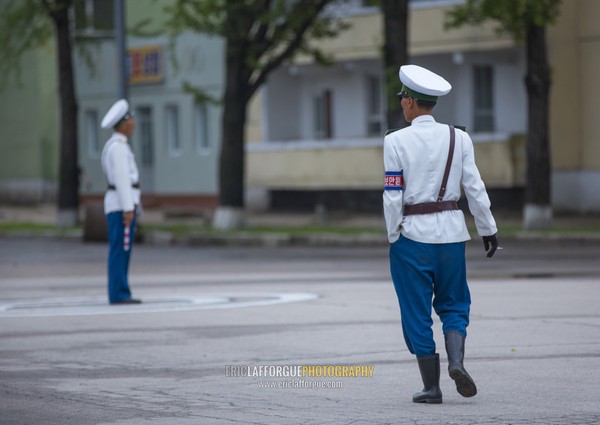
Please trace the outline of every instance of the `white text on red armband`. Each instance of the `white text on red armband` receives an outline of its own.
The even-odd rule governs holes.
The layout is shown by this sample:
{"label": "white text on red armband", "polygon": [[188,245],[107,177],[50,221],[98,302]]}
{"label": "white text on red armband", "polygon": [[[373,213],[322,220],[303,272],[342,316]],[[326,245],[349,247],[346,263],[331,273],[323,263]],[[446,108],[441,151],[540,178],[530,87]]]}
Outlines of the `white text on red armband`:
{"label": "white text on red armband", "polygon": [[403,175],[403,171],[402,170],[398,171],[386,171],[385,173],[384,190],[403,190],[404,182]]}

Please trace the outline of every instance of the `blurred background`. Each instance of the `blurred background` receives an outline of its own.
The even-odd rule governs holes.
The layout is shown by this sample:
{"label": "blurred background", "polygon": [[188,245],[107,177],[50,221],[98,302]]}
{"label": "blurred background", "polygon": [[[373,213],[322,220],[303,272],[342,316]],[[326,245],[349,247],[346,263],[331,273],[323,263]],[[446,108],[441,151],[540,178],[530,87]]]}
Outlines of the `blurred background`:
{"label": "blurred background", "polygon": [[[399,102],[394,95],[398,90],[398,68],[407,62],[422,65],[444,76],[453,86],[451,93],[440,100],[434,111],[437,121],[466,127],[474,142],[477,162],[497,215],[513,219],[512,225],[529,229],[550,228],[567,214],[571,224],[584,220],[587,227],[596,225],[600,206],[600,146],[597,142],[600,62],[600,3],[593,0],[550,0],[508,1],[491,11],[485,0],[335,1],[287,1],[221,2],[194,0],[19,0],[2,2],[1,49],[12,58],[2,65],[0,116],[0,202],[4,221],[41,215],[61,226],[79,226],[95,214],[102,221],[100,203],[106,187],[99,156],[110,133],[98,124],[107,110],[118,97],[128,97],[138,125],[131,143],[140,169],[144,208],[150,221],[158,223],[175,218],[189,218],[206,227],[220,206],[237,207],[247,218],[238,225],[276,223],[275,217],[311,217],[285,223],[325,225],[337,217],[379,228],[382,222],[382,144],[386,130],[403,126]],[[527,205],[542,208],[545,219],[520,222]],[[60,212],[75,211],[74,220]]]}

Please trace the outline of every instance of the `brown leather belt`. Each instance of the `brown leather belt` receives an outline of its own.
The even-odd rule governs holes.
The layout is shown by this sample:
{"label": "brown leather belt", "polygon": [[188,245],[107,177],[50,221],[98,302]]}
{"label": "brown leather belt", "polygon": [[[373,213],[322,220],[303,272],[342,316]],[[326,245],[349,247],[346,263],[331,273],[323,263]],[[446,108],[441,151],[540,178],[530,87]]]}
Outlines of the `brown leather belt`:
{"label": "brown leather belt", "polygon": [[410,215],[425,214],[437,213],[438,212],[454,210],[459,210],[458,206],[457,201],[441,201],[439,202],[434,202],[424,203],[409,205],[404,205],[404,215],[406,216]]}
{"label": "brown leather belt", "polygon": [[[139,189],[141,187],[139,181],[138,183],[134,183],[130,186],[133,188]],[[108,190],[116,190],[116,187],[113,185],[108,185]]]}

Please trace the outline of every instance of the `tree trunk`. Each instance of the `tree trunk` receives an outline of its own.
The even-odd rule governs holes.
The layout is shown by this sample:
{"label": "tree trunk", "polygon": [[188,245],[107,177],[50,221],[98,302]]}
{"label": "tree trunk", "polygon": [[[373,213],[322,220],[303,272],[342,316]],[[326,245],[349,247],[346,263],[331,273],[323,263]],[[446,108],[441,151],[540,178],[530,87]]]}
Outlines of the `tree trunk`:
{"label": "tree trunk", "polygon": [[550,227],[552,222],[551,189],[551,169],[549,139],[549,94],[551,83],[550,67],[548,63],[545,32],[545,27],[531,24],[527,27],[526,39],[527,73],[525,80],[528,96],[528,126],[527,149],[527,179],[525,195],[524,229],[537,229]]}
{"label": "tree trunk", "polygon": [[60,109],[61,120],[60,129],[61,136],[59,172],[58,209],[57,226],[72,226],[77,224],[78,218],[79,196],[79,178],[77,132],[77,108],[72,60],[72,52],[70,36],[70,23],[69,16],[70,0],[66,0],[58,3],[51,14],[56,29],[58,52]]}
{"label": "tree trunk", "polygon": [[219,173],[219,206],[213,219],[213,227],[222,229],[233,228],[243,226],[245,156],[244,155],[246,112],[248,100],[247,95],[249,89],[243,77],[245,68],[241,59],[245,56],[243,52],[243,44],[237,40],[229,40],[226,47],[226,83],[223,107],[222,124],[222,137]]}
{"label": "tree trunk", "polygon": [[384,22],[384,44],[383,48],[385,84],[387,96],[387,108],[386,115],[388,128],[402,128],[408,126],[403,116],[400,100],[396,95],[400,90],[401,86],[398,73],[400,67],[408,62],[408,0],[381,0],[381,6]]}

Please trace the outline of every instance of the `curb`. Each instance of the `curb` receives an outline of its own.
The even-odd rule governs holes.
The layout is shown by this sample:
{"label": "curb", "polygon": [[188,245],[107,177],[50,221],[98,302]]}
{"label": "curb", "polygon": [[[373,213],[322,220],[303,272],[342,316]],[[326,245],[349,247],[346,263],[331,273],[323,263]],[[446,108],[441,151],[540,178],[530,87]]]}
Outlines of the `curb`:
{"label": "curb", "polygon": [[529,240],[536,241],[534,240],[557,241],[600,241],[600,232],[580,233],[574,233],[570,232],[558,233],[529,232],[518,232],[514,235],[514,239],[523,240]]}
{"label": "curb", "polygon": [[[179,245],[186,246],[228,246],[249,247],[253,246],[272,247],[298,246],[365,247],[387,247],[389,243],[385,234],[373,234],[341,235],[332,233],[310,234],[302,235],[286,233],[249,233],[241,232],[233,234],[216,234],[200,233],[184,235],[176,235],[169,232],[160,232],[156,231],[144,233],[141,243],[159,246]],[[533,232],[517,232],[517,233],[499,237],[501,241],[556,243],[568,242],[573,243],[589,243],[600,242],[600,232],[588,233],[555,233]],[[477,234],[470,234],[473,240],[480,239]]]}
{"label": "curb", "polygon": [[281,233],[250,234],[246,233],[230,234],[204,234],[174,235],[168,232],[150,232],[143,235],[143,243],[162,246],[175,245],[200,246],[255,246],[272,247],[295,246],[384,246],[388,244],[387,238],[383,235],[366,234],[352,235],[322,234],[300,235]]}
{"label": "curb", "polygon": [[[184,235],[179,235],[164,231],[143,232],[139,243],[155,246],[169,246],[173,245],[184,246],[227,246],[250,247],[254,246],[271,247],[300,246],[363,247],[384,247],[389,245],[387,238],[384,233],[380,234],[370,234],[342,235],[330,233],[310,234],[301,235],[288,233],[249,233],[241,232],[233,234],[203,233],[196,233]],[[533,232],[518,232],[510,235],[498,235],[501,243],[505,241],[555,243],[591,243],[600,242],[600,232],[584,233],[555,233]],[[0,232],[0,237],[31,239],[47,239],[79,241],[84,241],[83,232],[74,232],[63,234],[49,231],[45,232]],[[472,240],[479,239],[479,235],[471,234]],[[101,240],[85,241],[86,242],[107,242]]]}

